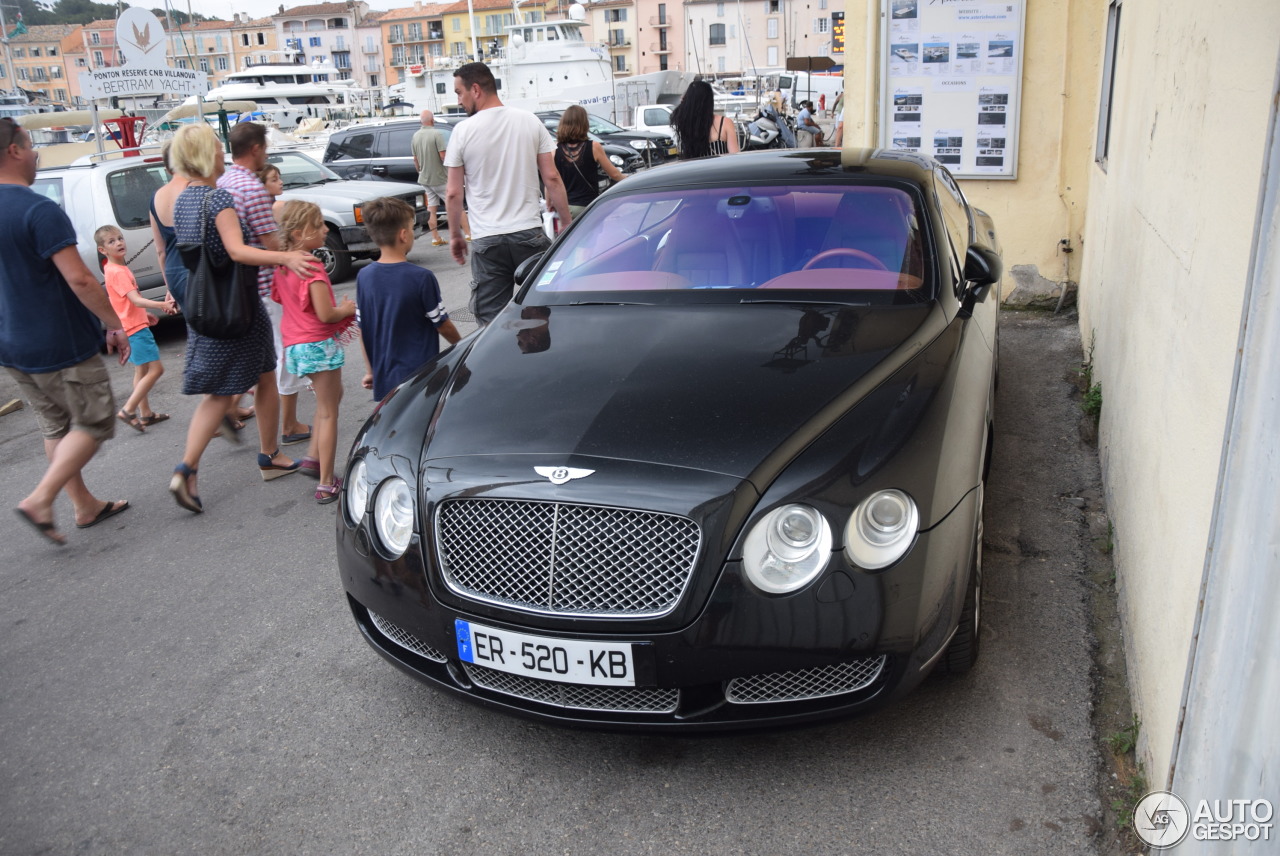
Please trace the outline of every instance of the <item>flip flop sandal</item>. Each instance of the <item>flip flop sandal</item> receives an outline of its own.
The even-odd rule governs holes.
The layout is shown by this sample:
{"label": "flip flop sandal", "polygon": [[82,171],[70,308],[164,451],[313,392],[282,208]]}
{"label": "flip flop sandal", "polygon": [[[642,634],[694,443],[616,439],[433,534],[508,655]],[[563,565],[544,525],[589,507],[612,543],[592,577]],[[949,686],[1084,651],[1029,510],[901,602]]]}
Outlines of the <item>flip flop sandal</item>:
{"label": "flip flop sandal", "polygon": [[127,425],[140,433],[145,433],[145,428],[142,422],[136,413],[130,413],[122,409],[117,414],[118,419]]}
{"label": "flip flop sandal", "polygon": [[89,528],[111,517],[128,509],[130,505],[128,501],[108,501],[94,519],[87,523],[83,524],[76,523],[76,528],[81,529]]}
{"label": "flip flop sandal", "polygon": [[57,529],[56,524],[52,522],[41,522],[37,521],[22,509],[14,507],[14,512],[24,521],[37,530],[40,535],[58,546],[66,546],[66,541],[56,536],[60,535]]}
{"label": "flip flop sandal", "polygon": [[169,414],[161,413],[154,413],[147,416],[140,416],[139,420],[144,427],[149,427],[153,425],[170,419],[171,418]]}

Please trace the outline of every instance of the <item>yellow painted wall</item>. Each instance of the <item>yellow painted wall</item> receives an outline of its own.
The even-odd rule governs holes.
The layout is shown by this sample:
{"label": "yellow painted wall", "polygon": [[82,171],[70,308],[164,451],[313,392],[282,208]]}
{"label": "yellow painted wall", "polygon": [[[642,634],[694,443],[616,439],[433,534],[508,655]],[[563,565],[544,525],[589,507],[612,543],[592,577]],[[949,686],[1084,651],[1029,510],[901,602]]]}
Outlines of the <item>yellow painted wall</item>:
{"label": "yellow painted wall", "polygon": [[1094,340],[1095,377],[1104,390],[1100,446],[1115,542],[1132,693],[1143,724],[1142,752],[1154,785],[1161,785],[1170,760],[1206,550],[1237,347],[1280,44],[1280,5],[1272,0],[1243,0],[1226,8],[1192,0],[1124,0],[1120,32],[1110,152],[1106,170],[1091,165],[1081,311],[1081,335]]}
{"label": "yellow painted wall", "polygon": [[[1102,39],[1105,28],[1105,0],[1027,0],[1017,180],[960,180],[961,187],[971,202],[993,215],[1003,244],[1006,270],[1024,264],[1051,281],[1076,280],[1081,257],[1079,246],[1095,116]],[[880,0],[850,1],[846,7],[846,73],[845,144],[852,146],[876,145],[878,137],[879,57]],[[1070,239],[1074,253],[1061,253],[1059,240]],[[1007,274],[1002,288],[1007,296],[1015,281]],[[870,70],[866,62],[869,50],[876,54]],[[874,34],[868,46],[868,31]]]}

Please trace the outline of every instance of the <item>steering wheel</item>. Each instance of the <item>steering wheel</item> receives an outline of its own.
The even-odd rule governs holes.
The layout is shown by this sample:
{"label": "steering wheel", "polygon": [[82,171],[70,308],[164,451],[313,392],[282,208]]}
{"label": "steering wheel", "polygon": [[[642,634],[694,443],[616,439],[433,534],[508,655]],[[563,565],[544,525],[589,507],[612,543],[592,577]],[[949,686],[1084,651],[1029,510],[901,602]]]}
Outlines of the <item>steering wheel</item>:
{"label": "steering wheel", "polygon": [[800,269],[809,270],[819,266],[819,263],[835,258],[846,257],[859,260],[866,263],[871,269],[887,271],[887,266],[874,256],[864,251],[852,248],[835,248],[818,253],[812,258]]}

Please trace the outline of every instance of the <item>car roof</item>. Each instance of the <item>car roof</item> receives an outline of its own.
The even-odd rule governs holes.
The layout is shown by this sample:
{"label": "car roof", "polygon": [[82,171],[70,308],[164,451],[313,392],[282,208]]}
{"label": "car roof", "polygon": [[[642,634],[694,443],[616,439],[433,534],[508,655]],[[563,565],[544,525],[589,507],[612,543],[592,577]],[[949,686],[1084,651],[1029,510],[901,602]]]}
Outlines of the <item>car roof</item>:
{"label": "car roof", "polygon": [[903,180],[924,187],[931,186],[933,172],[937,165],[931,158],[916,153],[882,149],[786,149],[754,152],[668,163],[628,178],[624,188],[627,193],[673,186],[756,184],[804,182],[823,183],[824,178],[829,181],[879,177]]}

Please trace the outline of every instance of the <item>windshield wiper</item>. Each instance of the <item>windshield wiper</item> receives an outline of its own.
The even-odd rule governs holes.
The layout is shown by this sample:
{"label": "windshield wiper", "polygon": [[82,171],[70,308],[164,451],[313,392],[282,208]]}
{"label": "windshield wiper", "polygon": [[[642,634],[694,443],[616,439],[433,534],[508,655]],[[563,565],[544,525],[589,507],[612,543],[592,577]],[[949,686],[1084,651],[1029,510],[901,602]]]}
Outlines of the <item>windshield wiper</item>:
{"label": "windshield wiper", "polygon": [[627,301],[597,301],[571,301],[569,305],[578,306],[640,306],[638,305],[648,306],[655,305],[651,302]]}
{"label": "windshield wiper", "polygon": [[752,299],[744,298],[739,301],[740,304],[779,304],[784,305],[811,304],[862,307],[871,305],[869,301],[839,300],[825,299],[803,299],[799,298],[787,299]]}

